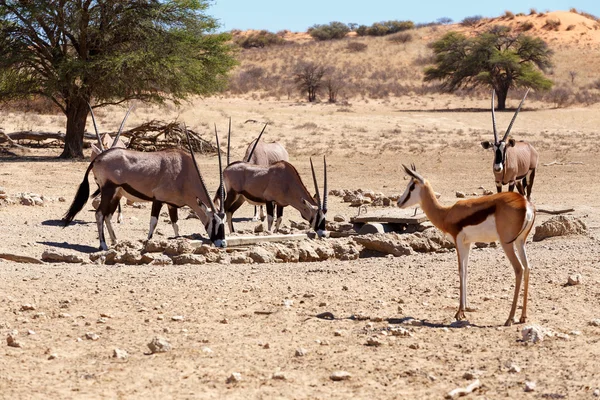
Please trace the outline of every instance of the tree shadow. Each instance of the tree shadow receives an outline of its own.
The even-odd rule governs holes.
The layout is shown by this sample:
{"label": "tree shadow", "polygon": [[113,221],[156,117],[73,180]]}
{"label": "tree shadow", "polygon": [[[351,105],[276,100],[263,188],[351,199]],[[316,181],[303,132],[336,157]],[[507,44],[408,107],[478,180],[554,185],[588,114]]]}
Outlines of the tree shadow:
{"label": "tree shadow", "polygon": [[61,243],[57,242],[52,242],[44,241],[42,242],[36,242],[39,244],[64,249],[74,250],[83,253],[94,253],[99,251],[99,249],[95,247],[84,245],[76,244],[72,244],[64,242]]}
{"label": "tree shadow", "polygon": [[[482,108],[466,107],[461,108],[441,109],[397,109],[393,112],[404,113],[412,112],[435,113],[462,113],[466,112],[479,113],[489,113],[491,112],[490,108]],[[516,110],[516,108],[507,108],[504,110],[496,110],[496,113],[514,113]],[[520,112],[521,113],[529,111],[535,111],[534,109],[528,108],[529,109],[522,108]]]}

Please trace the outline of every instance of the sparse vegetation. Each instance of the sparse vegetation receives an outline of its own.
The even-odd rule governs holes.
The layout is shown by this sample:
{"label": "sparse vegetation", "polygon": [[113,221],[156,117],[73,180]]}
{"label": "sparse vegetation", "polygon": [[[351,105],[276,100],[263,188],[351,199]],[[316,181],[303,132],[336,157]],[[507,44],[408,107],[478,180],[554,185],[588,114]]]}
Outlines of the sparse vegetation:
{"label": "sparse vegetation", "polygon": [[558,19],[552,19],[548,18],[547,20],[546,18],[546,23],[543,28],[547,30],[558,30],[561,24],[561,21]]}
{"label": "sparse vegetation", "polygon": [[461,21],[461,25],[469,27],[471,27],[476,25],[484,18],[480,15],[477,15],[473,16],[466,17]]}
{"label": "sparse vegetation", "polygon": [[266,46],[275,45],[279,45],[287,43],[280,35],[264,30],[260,31],[246,36],[238,36],[234,38],[234,42],[243,48],[262,48]]}
{"label": "sparse vegetation", "polygon": [[388,37],[387,40],[393,43],[400,44],[405,44],[412,41],[413,37],[410,33],[406,32],[399,32]]}
{"label": "sparse vegetation", "polygon": [[358,36],[383,36],[393,34],[395,33],[412,29],[415,27],[414,22],[410,21],[405,21],[392,20],[388,21],[384,21],[375,23],[369,27],[362,25],[358,27],[356,32]]}
{"label": "sparse vegetation", "polygon": [[568,25],[566,29],[567,31],[571,31],[571,30],[575,29],[576,25],[572,24],[571,24],[569,25]]}
{"label": "sparse vegetation", "polygon": [[537,14],[537,10],[534,8],[530,8],[529,16],[530,15],[535,15]]}
{"label": "sparse vegetation", "polygon": [[525,21],[520,25],[520,29],[523,31],[527,31],[532,29],[534,26],[534,24],[530,21]]}
{"label": "sparse vegetation", "polygon": [[353,53],[362,52],[366,50],[368,46],[366,43],[353,41],[347,44],[346,49],[350,52],[355,52]]}
{"label": "sparse vegetation", "polygon": [[314,25],[308,29],[307,33],[315,39],[320,41],[338,39],[344,38],[351,29],[345,24],[340,22],[335,21],[328,24],[318,25]]}
{"label": "sparse vegetation", "polygon": [[515,14],[510,11],[506,10],[503,16],[503,17],[507,19],[511,19],[511,20],[515,18]]}
{"label": "sparse vegetation", "polygon": [[313,62],[300,62],[295,66],[294,82],[301,93],[306,94],[309,102],[313,102],[316,101],[317,94],[323,85],[323,77],[328,70],[323,66]]}
{"label": "sparse vegetation", "polygon": [[454,21],[451,18],[447,17],[441,17],[436,21],[438,24],[445,25],[451,24]]}

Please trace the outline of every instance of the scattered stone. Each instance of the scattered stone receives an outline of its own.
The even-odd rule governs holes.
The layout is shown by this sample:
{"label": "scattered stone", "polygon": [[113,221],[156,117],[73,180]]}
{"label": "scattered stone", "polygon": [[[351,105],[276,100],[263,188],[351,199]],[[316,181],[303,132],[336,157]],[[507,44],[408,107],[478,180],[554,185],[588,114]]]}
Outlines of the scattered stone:
{"label": "scattered stone", "polygon": [[225,318],[221,320],[220,323],[223,324],[228,324],[229,322],[227,318]]}
{"label": "scattered stone", "polygon": [[72,317],[71,314],[67,313],[62,312],[64,313],[59,313],[58,316],[60,318],[70,318]]}
{"label": "scattered stone", "polygon": [[29,330],[27,331],[28,335],[35,335],[36,333],[36,332],[32,330]]}
{"label": "scattered stone", "polygon": [[64,250],[50,249],[46,249],[42,255],[42,261],[53,262],[78,263],[84,263],[85,261],[83,257],[77,253],[71,252]]}
{"label": "scattered stone", "polygon": [[169,241],[167,246],[163,250],[164,254],[168,256],[176,256],[184,254],[190,254],[194,253],[194,248],[188,240],[182,239],[178,239]]}
{"label": "scattered stone", "polygon": [[171,344],[165,339],[161,337],[155,337],[152,341],[147,344],[148,348],[149,348],[151,353],[153,354],[158,353],[162,353],[167,352],[171,350]]}
{"label": "scattered stone", "polygon": [[468,371],[464,373],[462,377],[465,379],[470,380],[476,379],[482,376],[483,375],[483,371],[479,370],[471,370],[473,371]]}
{"label": "scattered stone", "polygon": [[412,337],[413,335],[410,331],[404,328],[400,327],[391,327],[389,331],[393,336]]}
{"label": "scattered stone", "polygon": [[58,196],[58,201],[60,202],[64,202],[62,203],[66,202],[66,198],[62,196],[60,196],[59,198]]}
{"label": "scattered stone", "polygon": [[184,317],[179,315],[175,316],[172,316],[171,319],[173,321],[179,322],[184,320]]}
{"label": "scattered stone", "polygon": [[212,354],[213,352],[214,351],[210,348],[206,346],[205,346],[201,348],[202,352],[208,354]]}
{"label": "scattered stone", "polygon": [[241,374],[237,372],[234,372],[227,378],[226,383],[230,384],[235,383],[241,382],[242,380],[242,376]]}
{"label": "scattered stone", "polygon": [[122,359],[126,359],[128,358],[128,354],[127,351],[117,348],[116,347],[113,351],[113,355],[112,356],[113,358]]}
{"label": "scattered stone", "polygon": [[103,317],[99,318],[97,321],[97,324],[105,324],[107,323],[107,319],[105,318],[101,318]]}
{"label": "scattered stone", "polygon": [[532,381],[526,381],[525,384],[524,391],[527,392],[532,392],[536,390],[536,383]]}
{"label": "scattered stone", "polygon": [[85,338],[88,340],[96,341],[101,337],[95,333],[91,332],[87,332],[85,335]]}
{"label": "scattered stone", "polygon": [[479,379],[476,379],[475,381],[470,384],[465,388],[458,388],[453,390],[446,394],[445,398],[448,399],[453,399],[464,396],[471,393],[480,387],[481,387],[481,383]]}
{"label": "scattered stone", "polygon": [[336,330],[335,332],[334,330],[334,336],[340,337],[343,336],[344,332],[345,331],[340,330]]}
{"label": "scattered stone", "polygon": [[145,242],[143,251],[150,253],[156,253],[163,252],[169,244],[169,242],[165,239],[150,239]]}
{"label": "scattered stone", "polygon": [[35,308],[37,307],[33,304],[26,303],[21,306],[20,311],[29,311],[37,309]]}
{"label": "scattered stone", "polygon": [[456,191],[455,194],[456,197],[459,198],[464,198],[466,197],[465,193],[460,191]]}
{"label": "scattered stone", "polygon": [[7,345],[10,347],[18,348],[22,348],[24,346],[21,342],[17,340],[18,332],[19,331],[11,331],[7,336]]}
{"label": "scattered stone", "polygon": [[509,368],[508,372],[513,373],[517,373],[521,372],[521,367],[515,364],[511,364]]}
{"label": "scattered stone", "polygon": [[337,222],[345,222],[347,221],[346,217],[340,214],[336,214],[333,218],[334,221]]}
{"label": "scattered stone", "polygon": [[248,257],[252,259],[255,263],[271,263],[275,261],[275,257],[273,253],[264,248],[259,246],[256,246],[248,252]]}
{"label": "scattered stone", "polygon": [[598,327],[600,327],[600,319],[594,319],[589,322],[590,327],[591,326]]}
{"label": "scattered stone", "polygon": [[272,379],[279,380],[287,380],[287,377],[283,372],[279,371],[274,373],[273,372]]}
{"label": "scattered stone", "polygon": [[593,396],[598,397],[600,397],[600,389],[595,389],[593,392]]}
{"label": "scattered stone", "polygon": [[54,360],[58,358],[58,354],[54,353],[53,353],[48,356],[48,360]]}
{"label": "scattered stone", "polygon": [[552,218],[536,228],[535,233],[533,237],[533,241],[540,241],[550,237],[579,234],[585,234],[587,231],[587,227],[585,223],[579,219],[572,217],[561,215]]}
{"label": "scattered stone", "polygon": [[528,325],[523,327],[521,331],[523,341],[527,342],[536,343],[543,341],[544,337],[548,335],[547,331],[539,325]]}
{"label": "scattered stone", "polygon": [[352,375],[348,372],[340,370],[336,371],[333,371],[330,376],[331,381],[341,381],[348,380],[350,379]]}
{"label": "scattered stone", "polygon": [[369,337],[368,339],[367,337],[366,345],[369,346],[379,347],[379,346],[383,345],[383,343],[379,338],[375,337]]}
{"label": "scattered stone", "polygon": [[568,279],[567,285],[569,286],[573,286],[580,285],[582,282],[582,275],[580,274],[573,274],[569,276]]}
{"label": "scattered stone", "polygon": [[298,348],[297,350],[296,348],[295,355],[297,357],[303,357],[308,354],[308,350],[304,348]]}
{"label": "scattered stone", "polygon": [[262,222],[254,227],[254,233],[261,233],[265,231],[264,225]]}

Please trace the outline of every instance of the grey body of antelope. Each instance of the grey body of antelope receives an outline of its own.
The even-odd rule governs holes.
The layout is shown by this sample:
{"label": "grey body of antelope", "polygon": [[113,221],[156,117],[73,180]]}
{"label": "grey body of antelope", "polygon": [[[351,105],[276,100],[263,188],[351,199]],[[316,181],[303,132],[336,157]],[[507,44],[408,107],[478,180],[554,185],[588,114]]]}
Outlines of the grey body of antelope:
{"label": "grey body of antelope", "polygon": [[268,213],[272,219],[274,203],[277,207],[277,220],[274,228],[277,232],[282,221],[283,207],[290,206],[299,211],[302,217],[310,223],[311,227],[321,237],[326,234],[327,193],[326,164],[324,158],[324,194],[322,204],[311,159],[311,164],[316,193],[316,199],[309,193],[295,167],[287,161],[279,161],[270,165],[258,165],[245,162],[235,162],[229,165],[223,172],[223,180],[226,193],[225,210],[229,224],[230,232],[234,232],[232,217],[233,213],[246,201],[256,204],[266,204]]}
{"label": "grey body of antelope", "polygon": [[516,282],[512,305],[505,326],[513,324],[522,280],[524,279],[524,289],[522,313],[519,322],[526,323],[529,279],[529,264],[525,248],[526,239],[533,226],[535,218],[535,208],[523,195],[513,192],[508,192],[459,201],[450,206],[444,206],[439,203],[429,182],[417,173],[414,166],[410,169],[404,165],[405,171],[411,178],[405,191],[398,201],[398,207],[407,208],[418,204],[433,224],[450,238],[456,246],[459,268],[460,297],[459,308],[455,316],[457,320],[465,319],[465,311],[469,311],[467,303],[467,269],[470,249],[473,242],[490,242],[498,240],[514,270]]}
{"label": "grey body of antelope", "polygon": [[494,98],[495,94],[492,90],[492,114],[494,141],[484,141],[480,143],[484,149],[492,149],[494,153],[493,166],[493,170],[496,187],[498,192],[501,192],[504,185],[509,185],[509,191],[513,191],[516,183],[518,191],[523,195],[527,195],[527,199],[530,200],[532,188],[538,163],[538,154],[534,147],[529,143],[524,141],[516,141],[511,138],[507,140],[509,133],[516,118],[527,95],[527,91],[514,115],[506,132],[501,140],[498,140],[496,125],[494,106]]}
{"label": "grey body of antelope", "polygon": [[[255,142],[260,139],[256,139],[249,144],[244,157],[247,162],[258,165],[269,165],[279,161],[289,161],[289,155],[285,148],[279,142],[268,143],[261,141]],[[253,219],[254,221],[258,221],[258,208],[260,207],[261,220],[264,220],[263,204],[259,205],[255,205],[255,213]],[[272,221],[269,221],[268,229],[271,230],[271,225]]]}
{"label": "grey body of antelope", "polygon": [[153,205],[148,239],[152,237],[162,205],[166,203],[169,207],[170,214],[179,207],[188,206],[195,211],[202,222],[212,242],[217,246],[225,246],[224,217],[223,212],[218,212],[212,201],[192,154],[176,149],[148,153],[125,149],[113,148],[102,153],[91,162],[89,166],[71,207],[63,219],[66,226],[84,206],[89,192],[87,177],[91,169],[94,173],[95,179],[100,188],[101,200],[96,216],[100,247],[103,251],[107,249],[104,233],[104,224],[106,224],[112,243],[116,243],[116,238],[111,223],[111,218],[121,197],[125,195],[137,201],[151,201]]}

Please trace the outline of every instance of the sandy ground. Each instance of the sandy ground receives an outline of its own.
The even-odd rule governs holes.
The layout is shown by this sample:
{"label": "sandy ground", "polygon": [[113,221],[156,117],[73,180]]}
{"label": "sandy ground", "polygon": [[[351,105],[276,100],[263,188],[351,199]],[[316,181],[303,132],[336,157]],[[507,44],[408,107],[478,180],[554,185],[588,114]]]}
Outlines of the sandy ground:
{"label": "sandy ground", "polygon": [[[600,284],[600,226],[597,171],[600,164],[594,150],[600,118],[599,107],[552,110],[539,108],[534,102],[520,114],[513,129],[514,138],[530,140],[542,155],[532,195],[537,206],[556,207],[571,206],[588,227],[588,235],[562,237],[527,243],[532,268],[528,320],[569,338],[549,337],[536,345],[521,341],[521,325],[502,327],[509,311],[515,277],[501,249],[489,248],[472,250],[468,282],[469,301],[478,310],[467,314],[472,325],[461,328],[451,326],[458,302],[458,281],[455,252],[314,263],[243,265],[212,264],[161,267],[82,264],[22,264],[0,259],[0,397],[5,398],[397,398],[441,398],[452,389],[466,386],[478,376],[482,385],[472,398],[591,398],[600,385],[600,328],[588,324],[599,317]],[[455,191],[476,192],[480,186],[492,189],[492,153],[484,151],[478,143],[492,137],[488,99],[458,100],[459,112],[438,111],[450,98],[434,100],[413,98],[339,106],[287,102],[210,99],[177,109],[139,108],[133,116],[131,126],[159,115],[165,119],[177,116],[196,129],[208,131],[214,121],[224,128],[229,115],[234,120],[234,152],[240,158],[248,142],[261,130],[259,125],[243,124],[246,119],[269,121],[268,139],[282,141],[307,185],[310,181],[309,156],[328,155],[329,188],[370,189],[393,195],[406,187],[400,163],[415,163],[447,205],[455,200]],[[0,251],[39,258],[46,248],[70,249],[86,254],[94,251],[98,244],[93,214],[89,202],[71,227],[63,229],[56,224],[67,208],[88,164],[54,160],[59,150],[32,150],[26,158],[0,157],[0,184],[8,193],[33,192],[49,197],[45,207],[0,206]],[[116,227],[117,237],[143,241],[147,233],[150,209],[125,206],[125,221]],[[211,190],[217,187],[217,170],[215,157],[200,157],[198,161]],[[169,353],[148,355],[147,343],[158,335],[167,339],[173,347]],[[31,116],[14,114],[3,121],[7,133],[32,123]],[[124,110],[114,109],[101,114],[103,130],[115,129]],[[332,196],[329,215],[354,216],[356,210]],[[181,234],[204,233],[197,219],[182,219]],[[38,116],[37,125],[60,130],[61,117]],[[241,208],[239,227],[251,228],[251,206]],[[23,348],[7,347],[4,336],[16,329]],[[411,337],[382,335],[390,326],[410,329]],[[339,383],[329,379],[335,370],[348,371],[353,377]],[[172,235],[166,216],[160,220],[157,236]],[[578,273],[584,278],[580,286],[566,286],[568,275]],[[513,112],[498,113],[498,128],[506,128]],[[408,316],[425,322],[421,327],[399,323]],[[127,360],[112,358],[115,347],[129,352]],[[335,321],[316,319],[316,313],[333,312]],[[367,346],[367,337],[378,336],[382,346]],[[287,209],[285,218],[300,221],[299,212]],[[225,382],[234,371],[243,377],[239,383]],[[525,393],[525,381],[536,382],[535,392]],[[35,310],[21,311],[24,304],[35,304]],[[98,334],[98,340],[86,340],[86,333]],[[370,320],[349,319],[354,315],[369,316]],[[536,226],[549,218],[540,213]],[[304,356],[294,355],[299,348],[307,350]],[[520,372],[510,372],[513,364],[521,368]],[[543,166],[557,160],[564,165]],[[286,379],[272,379],[280,371]]]}

